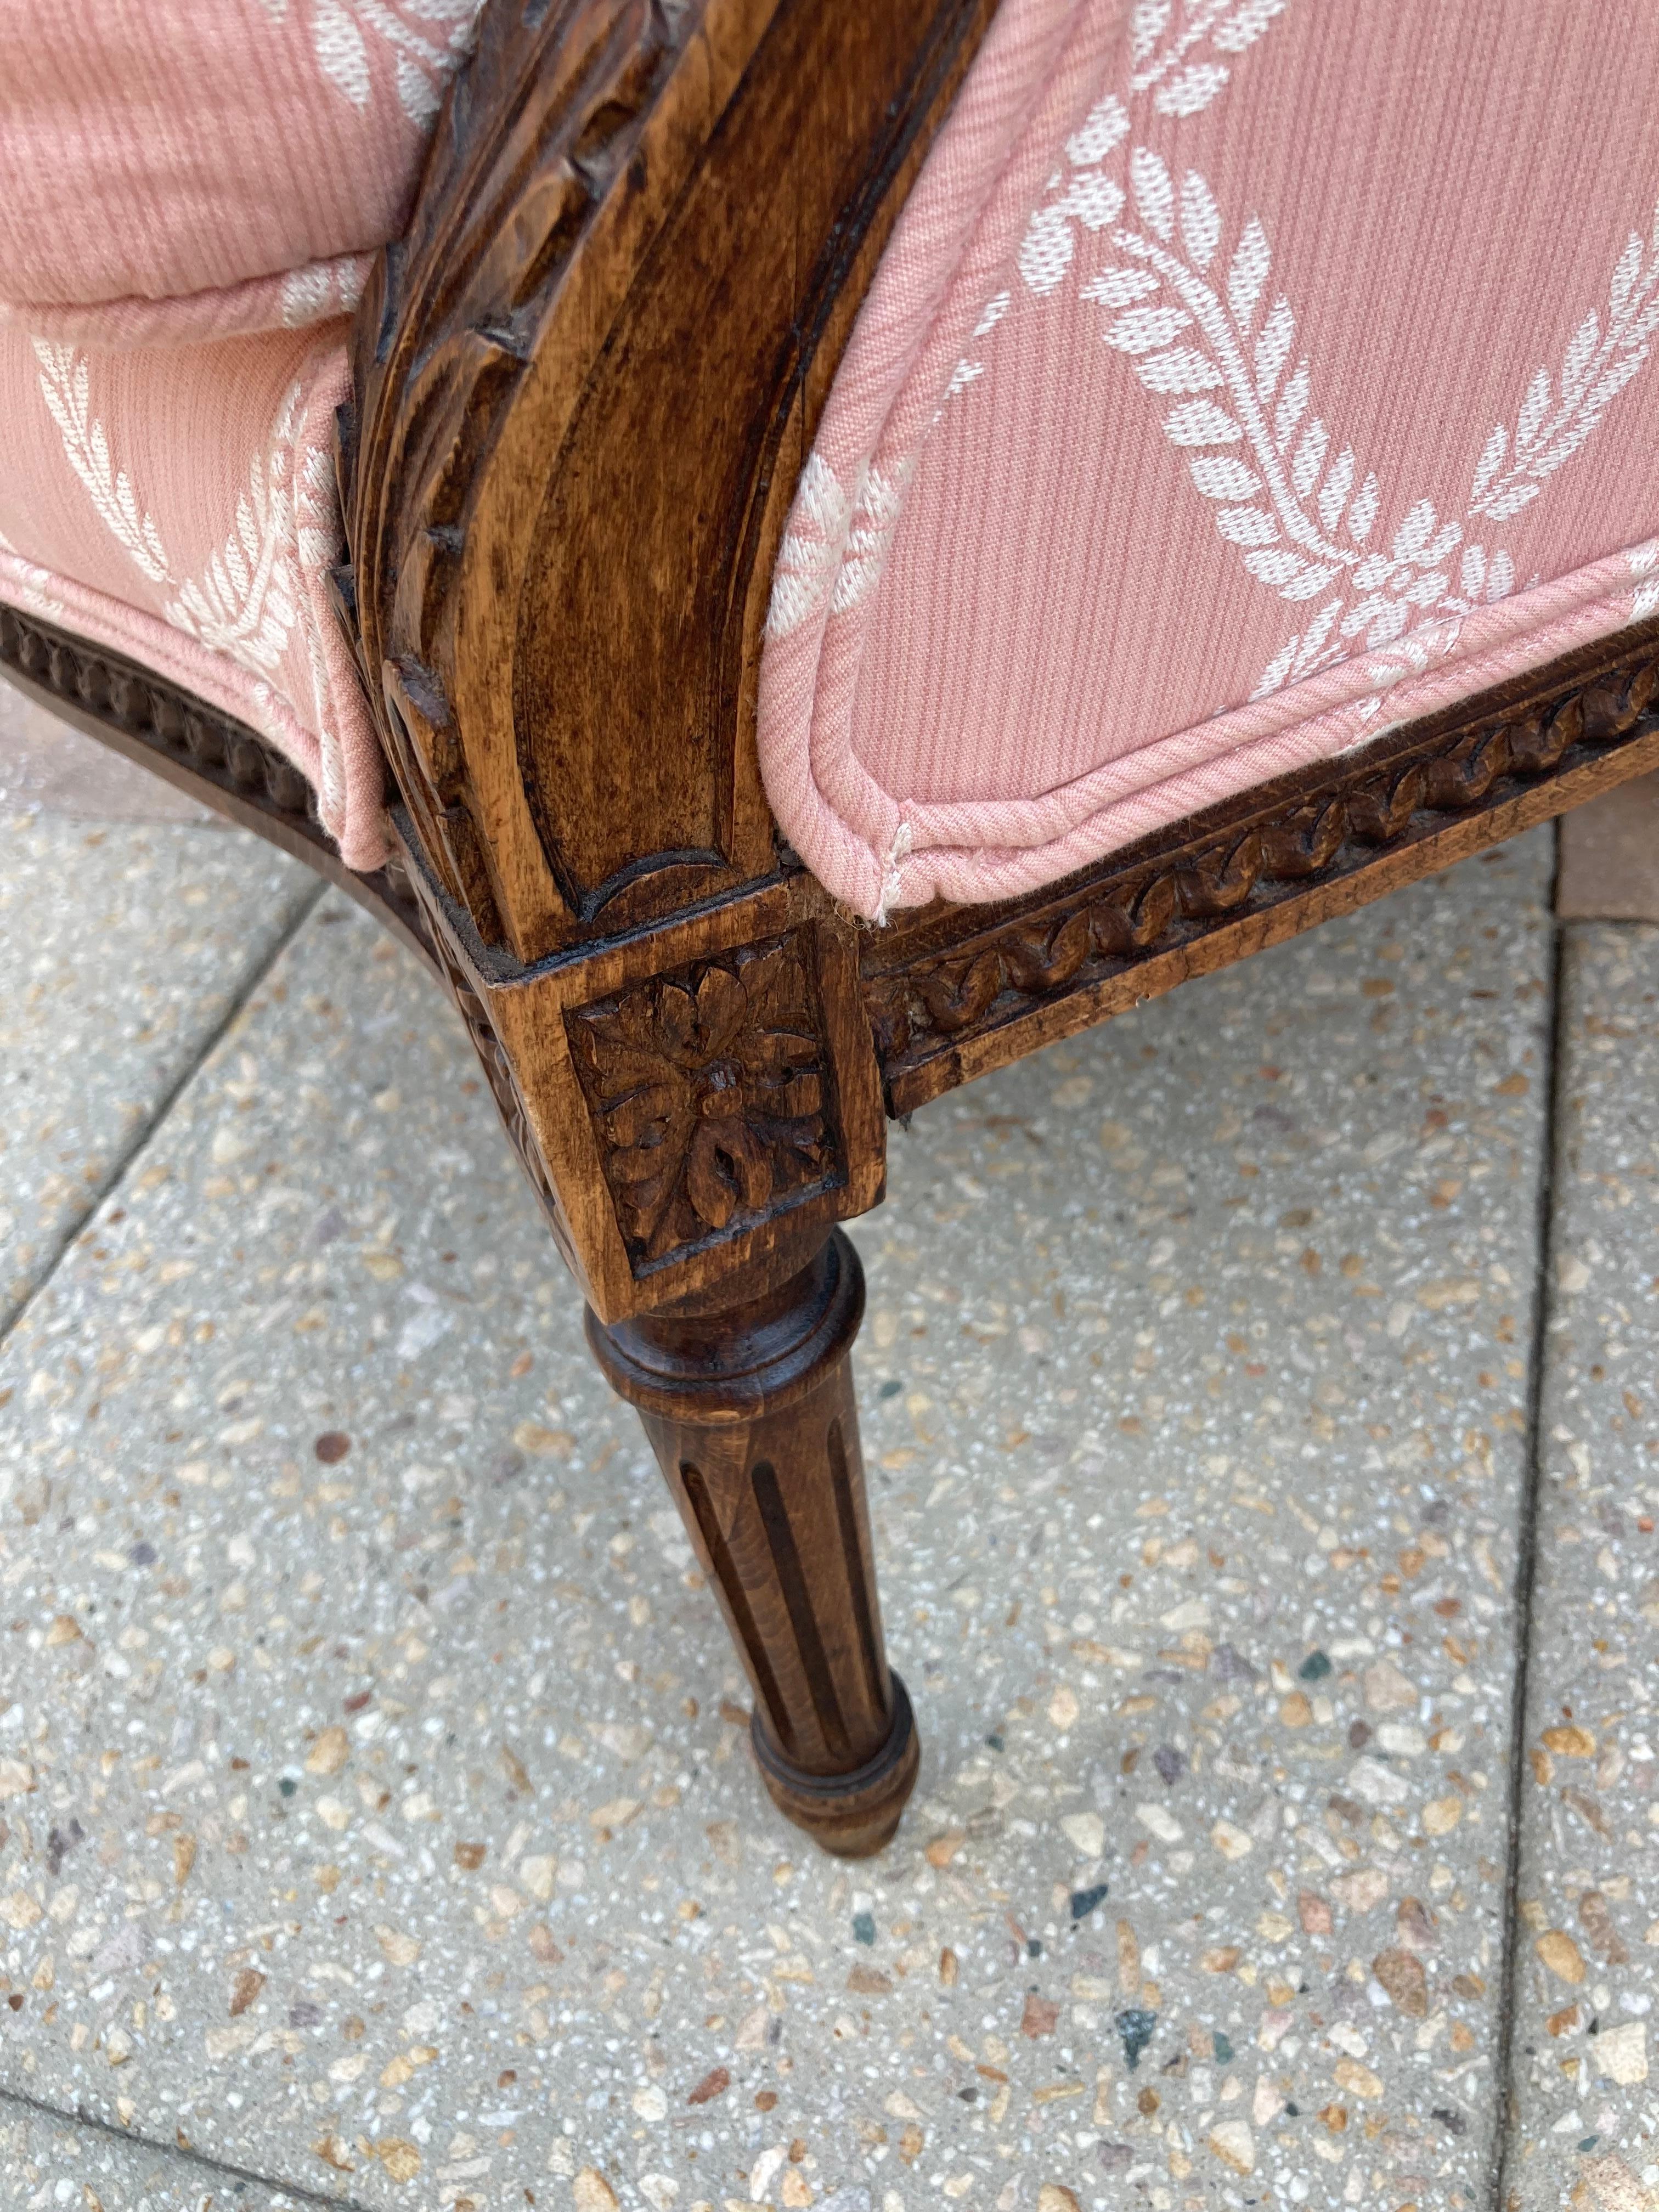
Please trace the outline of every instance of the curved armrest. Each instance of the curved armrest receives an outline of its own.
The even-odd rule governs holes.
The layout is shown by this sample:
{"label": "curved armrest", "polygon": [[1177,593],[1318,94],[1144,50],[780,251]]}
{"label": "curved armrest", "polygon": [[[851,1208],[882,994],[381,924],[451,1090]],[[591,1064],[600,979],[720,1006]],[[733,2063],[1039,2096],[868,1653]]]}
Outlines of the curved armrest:
{"label": "curved armrest", "polygon": [[384,257],[358,321],[356,410],[342,436],[345,499],[362,655],[398,781],[432,866],[481,935],[520,963],[630,927],[775,872],[778,863],[753,747],[755,678],[772,561],[814,421],[883,242],[994,3],[984,0],[490,0],[476,55],[445,108],[406,238]]}
{"label": "curved armrest", "polygon": [[770,574],[798,474],[855,313],[927,145],[992,13],[991,0],[489,0],[474,59],[451,91],[404,239],[383,257],[357,323],[355,406],[342,414],[340,462],[351,565],[338,578],[404,805],[396,817],[439,951],[561,1246],[602,1320],[685,1297],[741,1272],[752,1287],[881,1196],[885,1143],[879,1073],[860,994],[854,927],[777,842],[757,771],[754,695]]}

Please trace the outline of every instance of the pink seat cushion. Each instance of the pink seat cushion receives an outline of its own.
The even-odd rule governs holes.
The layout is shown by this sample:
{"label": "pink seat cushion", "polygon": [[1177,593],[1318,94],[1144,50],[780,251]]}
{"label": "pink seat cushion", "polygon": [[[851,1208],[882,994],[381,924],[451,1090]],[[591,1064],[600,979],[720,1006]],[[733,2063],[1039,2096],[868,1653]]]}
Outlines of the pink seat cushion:
{"label": "pink seat cushion", "polygon": [[830,888],[866,915],[932,897],[984,901],[1039,885],[1172,820],[1659,611],[1659,9],[1634,0],[1005,0],[888,247],[823,414],[775,575],[761,691],[762,767],[781,826]]}
{"label": "pink seat cushion", "polygon": [[0,195],[0,313],[37,334],[100,344],[163,343],[307,323],[342,313],[360,292],[370,253],[401,228],[443,88],[465,51],[481,0],[0,0],[0,140],[6,181]]}
{"label": "pink seat cushion", "polygon": [[326,571],[342,555],[332,457],[332,412],[349,391],[343,324],[166,349],[98,352],[0,325],[0,599],[94,642],[109,646],[204,698],[271,739],[319,788],[322,817],[351,866],[373,869],[384,860],[381,758],[344,636],[326,599]]}

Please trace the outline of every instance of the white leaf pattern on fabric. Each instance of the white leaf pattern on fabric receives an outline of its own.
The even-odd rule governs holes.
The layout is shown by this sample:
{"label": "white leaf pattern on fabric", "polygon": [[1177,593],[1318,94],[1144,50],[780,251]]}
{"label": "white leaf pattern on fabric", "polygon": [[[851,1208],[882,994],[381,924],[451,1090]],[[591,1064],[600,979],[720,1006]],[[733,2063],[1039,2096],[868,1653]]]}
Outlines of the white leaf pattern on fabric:
{"label": "white leaf pattern on fabric", "polygon": [[313,41],[319,65],[325,75],[358,109],[366,109],[372,87],[367,46],[361,28],[337,0],[313,0]]}
{"label": "white leaf pattern on fabric", "polygon": [[[1270,690],[1344,653],[1343,640],[1363,633],[1372,649],[1390,641],[1408,627],[1414,610],[1440,601],[1448,580],[1437,567],[1462,538],[1460,525],[1440,528],[1431,504],[1419,501],[1398,527],[1388,557],[1363,552],[1381,498],[1375,477],[1368,476],[1350,504],[1358,462],[1346,444],[1327,469],[1333,441],[1322,416],[1309,415],[1313,377],[1305,361],[1285,380],[1297,323],[1287,301],[1276,300],[1251,343],[1255,317],[1272,263],[1264,227],[1255,218],[1246,227],[1228,268],[1226,304],[1204,280],[1204,269],[1156,238],[1121,229],[1112,239],[1116,250],[1141,260],[1196,333],[1218,386],[1226,389],[1231,406],[1195,401],[1164,417],[1165,433],[1177,446],[1251,444],[1257,471],[1211,454],[1188,465],[1196,489],[1212,501],[1235,502],[1266,489],[1270,505],[1220,505],[1216,520],[1221,538],[1239,548],[1247,574],[1294,605],[1317,598],[1340,580],[1339,592],[1271,663],[1261,684]],[[1165,389],[1164,357],[1134,359],[1135,375],[1151,391]],[[1202,179],[1182,183],[1183,205],[1214,204]],[[1203,225],[1197,234],[1206,267],[1215,250]],[[1121,317],[1102,336],[1121,351]],[[1346,513],[1348,543],[1337,541]]]}
{"label": "white leaf pattern on fabric", "polygon": [[1172,410],[1163,421],[1167,436],[1177,446],[1203,446],[1240,441],[1245,434],[1237,422],[1223,409],[1208,400],[1189,402]]}
{"label": "white leaf pattern on fabric", "polygon": [[1217,388],[1224,380],[1219,371],[1205,356],[1190,348],[1176,348],[1147,359],[1140,368],[1141,380],[1147,389],[1160,392],[1194,392]]}
{"label": "white leaf pattern on fabric", "polygon": [[1145,354],[1166,346],[1177,333],[1189,327],[1193,319],[1181,309],[1164,307],[1154,308],[1135,308],[1119,317],[1104,334],[1108,343],[1129,355]]}
{"label": "white leaf pattern on fabric", "polygon": [[[1076,252],[1076,239],[1073,222],[1080,221],[1091,230],[1101,230],[1115,219],[1123,208],[1122,189],[1097,172],[1085,172],[1075,180],[1061,200],[1040,211],[1040,219],[1034,218],[1018,253],[1019,271],[1028,289],[1039,295],[1054,291],[1063,280]],[[974,335],[986,334],[983,316]],[[1007,294],[998,295],[1006,302]]]}
{"label": "white leaf pattern on fabric", "polygon": [[1229,307],[1236,323],[1243,328],[1250,325],[1272,260],[1265,231],[1258,217],[1251,217],[1247,223],[1230,266],[1228,282]]}
{"label": "white leaf pattern on fabric", "polygon": [[1229,81],[1231,71],[1226,64],[1192,59],[1207,44],[1230,56],[1243,53],[1259,39],[1289,3],[1280,0],[1187,0],[1182,25],[1172,39],[1166,39],[1173,11],[1168,6],[1137,10],[1132,40],[1132,58],[1139,65],[1130,81],[1131,94],[1151,93],[1157,111],[1179,118],[1206,109]]}
{"label": "white leaf pattern on fabric", "polygon": [[300,328],[353,311],[362,297],[373,258],[365,254],[343,257],[331,261],[315,262],[284,275],[282,286],[282,321],[283,328]]}
{"label": "white leaf pattern on fabric", "polygon": [[[975,337],[988,336],[1001,319],[1011,304],[1011,294],[1006,290],[998,295],[988,303],[973,332]],[[957,363],[947,392],[947,398],[952,397],[984,370],[982,362],[964,357]]]}
{"label": "white leaf pattern on fabric", "polygon": [[[1347,502],[1356,465],[1352,449],[1346,447],[1328,473],[1324,487],[1319,491],[1316,505],[1322,526],[1328,534],[1337,528]],[[1350,514],[1350,527],[1352,532],[1353,517]]]}
{"label": "white leaf pattern on fabric", "polygon": [[827,465],[815,453],[803,475],[792,523],[779,552],[767,623],[768,637],[784,637],[814,614],[828,593],[832,613],[846,613],[864,602],[875,590],[886,564],[915,465],[913,459],[891,474],[870,465],[850,495]]}
{"label": "white leaf pattern on fabric", "polygon": [[854,505],[831,601],[832,612],[842,613],[858,605],[872,594],[881,577],[902,511],[903,498],[914,466],[913,462],[890,476],[873,466],[867,472],[859,497]]}
{"label": "white leaf pattern on fabric", "polygon": [[43,398],[62,437],[66,457],[100,518],[145,579],[175,593],[160,610],[168,623],[261,678],[273,675],[286,651],[301,593],[295,567],[297,547],[290,483],[304,386],[296,380],[281,404],[267,447],[252,462],[247,489],[238,497],[230,531],[201,575],[180,580],[174,576],[159,529],[125,471],[113,465],[103,422],[90,413],[88,358],[76,348],[33,340]]}
{"label": "white leaf pattern on fabric", "polygon": [[[1152,394],[1213,390],[1222,399],[1190,399],[1163,416],[1164,434],[1181,449],[1250,445],[1255,472],[1212,453],[1188,466],[1196,489],[1218,503],[1218,529],[1254,579],[1296,605],[1337,586],[1337,595],[1270,660],[1252,696],[1257,698],[1357,650],[1396,646],[1416,665],[1405,641],[1418,636],[1426,652],[1450,650],[1462,617],[1514,589],[1515,567],[1505,551],[1465,546],[1455,591],[1445,566],[1477,523],[1502,523],[1531,504],[1547,478],[1579,449],[1616,395],[1646,361],[1659,319],[1659,216],[1651,256],[1633,233],[1609,280],[1607,324],[1594,311],[1578,323],[1568,344],[1558,386],[1542,368],[1530,380],[1511,433],[1500,425],[1489,435],[1476,466],[1467,516],[1443,521],[1428,499],[1412,505],[1383,554],[1364,550],[1382,500],[1374,473],[1352,492],[1358,464],[1346,443],[1327,468],[1334,441],[1325,420],[1310,410],[1314,378],[1306,359],[1287,377],[1297,324],[1288,300],[1278,297],[1255,329],[1273,258],[1260,217],[1247,221],[1227,266],[1224,302],[1207,279],[1221,237],[1221,219],[1207,181],[1189,171],[1177,191],[1162,159],[1136,147],[1127,162],[1131,194],[1143,227],[1114,229],[1110,246],[1122,258],[1079,288],[1079,298],[1114,307],[1133,292],[1141,301],[1103,326],[1104,343],[1128,358],[1138,381]],[[1265,488],[1269,505],[1237,505]],[[1192,342],[1170,347],[1176,331],[1193,333]]]}
{"label": "white leaf pattern on fabric", "polygon": [[1109,94],[1092,109],[1081,129],[1066,142],[1066,153],[1074,168],[1084,169],[1098,166],[1129,133],[1130,119],[1127,111],[1115,95]]}
{"label": "white leaf pattern on fabric", "polygon": [[1228,80],[1231,73],[1224,65],[1200,64],[1183,70],[1158,89],[1154,95],[1154,105],[1160,112],[1176,116],[1194,114],[1208,106]]}
{"label": "white leaf pattern on fabric", "polygon": [[1130,157],[1130,180],[1142,222],[1162,240],[1170,240],[1174,222],[1174,190],[1168,167],[1158,155],[1145,148],[1135,148]]}
{"label": "white leaf pattern on fabric", "polygon": [[1222,222],[1215,199],[1205,180],[1195,172],[1188,172],[1183,179],[1180,198],[1182,235],[1188,259],[1200,271],[1206,269],[1219,241]]}
{"label": "white leaf pattern on fabric", "polygon": [[810,455],[799,485],[790,525],[781,544],[775,565],[767,623],[768,636],[784,637],[807,621],[833,587],[854,504],[822,456],[815,452]]}
{"label": "white leaf pattern on fabric", "polygon": [[1628,556],[1632,574],[1638,580],[1632,599],[1629,621],[1637,623],[1659,612],[1659,538],[1632,550]]}
{"label": "white leaf pattern on fabric", "polygon": [[[1273,507],[1225,507],[1217,516],[1222,538],[1241,548],[1249,573],[1294,604],[1342,579],[1340,595],[1273,659],[1253,695],[1258,696],[1364,646],[1371,650],[1498,599],[1515,586],[1510,557],[1474,546],[1462,572],[1480,580],[1453,593],[1440,566],[1461,543],[1465,525],[1448,522],[1433,546],[1403,528],[1388,560],[1363,555],[1382,501],[1376,477],[1368,472],[1354,492],[1358,462],[1346,444],[1326,470],[1333,440],[1322,417],[1309,418],[1313,372],[1304,360],[1286,380],[1297,322],[1287,300],[1274,301],[1258,331],[1253,326],[1272,263],[1261,220],[1253,215],[1238,237],[1227,271],[1224,309],[1205,279],[1219,245],[1223,221],[1206,179],[1189,171],[1177,190],[1163,157],[1140,146],[1130,148],[1120,200],[1139,217],[1138,239],[1119,231],[1113,245],[1149,266],[1109,266],[1079,286],[1079,298],[1121,310],[1102,336],[1130,359],[1138,380],[1154,395],[1228,391],[1231,406],[1194,399],[1164,416],[1165,434],[1181,448],[1248,442],[1255,447]],[[1564,356],[1559,389],[1543,368],[1532,377],[1511,434],[1500,425],[1490,435],[1475,471],[1467,521],[1500,525],[1529,506],[1645,361],[1659,318],[1659,213],[1650,252],[1632,232],[1609,279],[1607,325],[1594,312],[1577,324]],[[1149,96],[1158,112],[1179,116],[1206,109],[1228,80],[1228,66],[1200,59],[1202,48],[1231,56],[1246,52],[1289,6],[1289,0],[1186,0],[1180,15],[1164,0],[1143,0],[1131,18],[1132,71],[1124,97],[1109,94],[1066,144],[1066,159],[1097,192],[1115,184],[1098,166],[1126,141],[1133,101]],[[1058,292],[1076,259],[1079,176],[1060,173],[1031,220],[1018,260],[1027,289],[1041,299]],[[1262,487],[1248,469],[1249,492],[1214,455],[1188,465],[1195,486],[1210,499],[1238,502]],[[977,362],[951,382],[953,394],[983,374]],[[1210,346],[1170,343],[1195,325]],[[1303,550],[1269,552],[1285,537]],[[1254,337],[1247,372],[1240,348]]]}
{"label": "white leaf pattern on fabric", "polygon": [[33,341],[42,394],[62,438],[66,456],[102,521],[142,573],[152,583],[167,580],[168,557],[152,517],[140,507],[126,472],[113,468],[103,423],[89,415],[89,374],[86,356],[72,347],[38,338]]}
{"label": "white leaf pattern on fabric", "polygon": [[1212,42],[1221,52],[1241,52],[1258,40],[1288,3],[1288,0],[1245,0],[1243,3],[1212,33]]}
{"label": "white leaf pattern on fabric", "polygon": [[1537,369],[1528,385],[1511,434],[1501,424],[1494,428],[1483,450],[1472,482],[1469,514],[1499,522],[1518,513],[1539,495],[1544,482],[1577,453],[1594,431],[1609,404],[1646,362],[1659,322],[1659,209],[1656,211],[1651,246],[1645,249],[1640,234],[1632,231],[1609,278],[1607,320],[1604,327],[1599,312],[1592,309],[1577,326],[1565,349],[1558,386],[1543,366]]}
{"label": "white leaf pattern on fabric", "polygon": [[1131,54],[1136,63],[1144,62],[1155,50],[1167,27],[1172,13],[1171,0],[1139,0],[1131,18]]}
{"label": "white leaf pattern on fabric", "polygon": [[[1190,58],[1207,43],[1234,55],[1247,51],[1290,3],[1285,0],[1184,0],[1182,23],[1171,37],[1172,0],[1140,0],[1130,20],[1131,51],[1135,67],[1126,91],[1128,101],[1148,99],[1162,112],[1180,117],[1207,109],[1230,78],[1227,66],[1200,64]],[[1034,211],[1017,255],[1018,270],[1026,289],[1041,299],[1058,290],[1076,257],[1078,221],[1097,231],[1116,219],[1125,202],[1125,185],[1105,176],[1101,166],[1127,137],[1131,125],[1129,108],[1117,93],[1106,94],[1065,145],[1073,176],[1056,176],[1050,191],[1059,193]],[[1157,156],[1143,155],[1143,176],[1135,190],[1151,192],[1154,207],[1163,211],[1162,192],[1169,194],[1169,220],[1173,222],[1173,191],[1165,167]],[[966,390],[984,374],[984,361],[964,356],[951,380],[947,399]]]}
{"label": "white leaf pattern on fabric", "polygon": [[296,381],[284,398],[266,449],[252,458],[246,490],[238,497],[232,530],[202,573],[176,586],[178,596],[163,608],[164,617],[176,628],[257,674],[271,677],[280,665],[296,617],[299,586],[294,562],[297,545],[290,483],[302,387]]}
{"label": "white leaf pattern on fabric", "polygon": [[1107,270],[1088,282],[1081,289],[1081,298],[1112,307],[1125,306],[1158,290],[1158,281],[1143,271],[1118,268]]}
{"label": "white leaf pattern on fabric", "polygon": [[482,0],[260,0],[266,12],[276,22],[286,21],[292,3],[308,14],[313,49],[320,73],[360,112],[367,111],[372,91],[371,46],[375,42],[391,52],[400,106],[412,125],[423,130],[435,113],[448,81],[469,50]]}
{"label": "white leaf pattern on fabric", "polygon": [[[1583,444],[1647,358],[1659,320],[1659,211],[1649,247],[1632,232],[1608,280],[1607,319],[1594,310],[1575,325],[1556,380],[1542,367],[1531,377],[1512,428],[1494,427],[1479,456],[1465,517],[1443,520],[1426,499],[1410,506],[1382,554],[1369,547],[1384,501],[1380,482],[1313,408],[1314,372],[1305,358],[1291,368],[1298,326],[1289,301],[1279,296],[1261,316],[1273,259],[1265,227],[1253,214],[1239,233],[1223,276],[1210,275],[1227,228],[1207,180],[1190,169],[1176,182],[1163,154],[1130,142],[1136,100],[1175,118],[1206,110],[1230,81],[1229,58],[1246,52],[1286,9],[1291,0],[1139,0],[1130,17],[1131,73],[1122,92],[1105,95],[1065,144],[1066,162],[1030,218],[1015,260],[1023,289],[1040,301],[1059,294],[1077,265],[1080,231],[1109,234],[1114,259],[1079,283],[1076,297],[1109,312],[1101,334],[1150,393],[1182,401],[1162,416],[1166,436],[1185,454],[1194,488],[1214,506],[1218,531],[1254,579],[1291,604],[1323,601],[1262,672],[1255,699],[1362,649],[1398,657],[1376,669],[1376,691],[1454,649],[1464,617],[1516,590],[1514,560],[1476,526],[1499,526],[1527,507]],[[866,513],[867,485],[812,484],[813,456],[778,566],[768,632],[787,635],[831,596],[838,610],[872,591],[891,542],[904,483],[885,484]],[[987,362],[964,356],[950,377],[946,401],[983,383]],[[1644,574],[1632,597],[1632,621],[1659,609],[1659,578]],[[974,337],[987,336],[1010,312],[1006,291],[988,305]]]}

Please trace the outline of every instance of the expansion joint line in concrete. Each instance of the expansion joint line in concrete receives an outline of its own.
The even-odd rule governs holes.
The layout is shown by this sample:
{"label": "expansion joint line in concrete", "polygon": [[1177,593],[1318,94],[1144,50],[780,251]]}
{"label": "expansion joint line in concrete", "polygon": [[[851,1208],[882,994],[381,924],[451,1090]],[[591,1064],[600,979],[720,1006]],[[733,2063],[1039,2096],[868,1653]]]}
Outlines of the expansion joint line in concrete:
{"label": "expansion joint line in concrete", "polygon": [[1511,2142],[1514,2096],[1516,1990],[1519,1954],[1522,1803],[1543,1454],[1542,1410],[1553,1300],[1556,1205],[1566,1181],[1562,1150],[1566,1141],[1562,1041],[1566,933],[1556,919],[1553,883],[1550,900],[1549,982],[1545,1026],[1547,1077],[1537,1208],[1536,1255],[1528,1395],[1527,1449],[1520,1505],[1514,1597],[1514,1668],[1504,1809],[1507,1825],[1501,1957],[1498,1999],[1494,2131],[1489,2212],[1506,2212],[1516,2147]]}
{"label": "expansion joint line in concrete", "polygon": [[164,2143],[103,2120],[79,2107],[69,2111],[12,2088],[0,2088],[0,2115],[9,2107],[27,2112],[56,2126],[71,2125],[138,2154],[180,2161],[218,2179],[264,2188],[298,2206],[324,2208],[324,2212],[370,2212],[368,2208],[352,2197],[320,2194],[304,2185],[216,2159],[183,2142]]}
{"label": "expansion joint line in concrete", "polygon": [[147,1115],[136,1127],[80,1211],[67,1222],[40,1278],[9,1315],[0,1310],[0,1346],[3,1345],[51,1284],[84,1227],[134,1168],[185,1089],[218,1046],[314,910],[328,886],[319,884],[279,933],[263,958],[244,976],[218,1022],[214,1024]]}

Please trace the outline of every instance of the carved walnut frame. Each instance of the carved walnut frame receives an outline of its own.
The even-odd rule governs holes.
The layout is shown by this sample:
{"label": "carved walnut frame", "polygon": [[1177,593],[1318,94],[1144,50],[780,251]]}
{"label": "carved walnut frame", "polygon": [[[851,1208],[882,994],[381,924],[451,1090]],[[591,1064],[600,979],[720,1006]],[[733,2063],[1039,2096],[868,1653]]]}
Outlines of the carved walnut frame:
{"label": "carved walnut frame", "polygon": [[[459,1005],[528,1175],[589,1307],[589,1338],[609,1380],[638,1407],[754,1686],[757,1763],[780,1808],[833,1850],[878,1850],[895,1829],[918,1765],[911,1708],[884,1650],[848,1354],[863,1304],[857,1257],[836,1225],[880,1200],[886,1116],[1528,827],[1659,763],[1659,622],[1189,819],[1041,892],[991,908],[928,907],[874,931],[841,910],[778,839],[758,781],[755,685],[769,580],[790,496],[839,356],[887,234],[995,3],[973,0],[489,0],[476,57],[446,106],[406,236],[384,255],[358,320],[354,403],[341,421],[341,481],[350,555],[337,581],[397,784],[397,864],[347,885],[430,958]],[[107,738],[341,878],[296,777],[252,735],[131,665],[21,616],[0,611],[0,665]]]}

